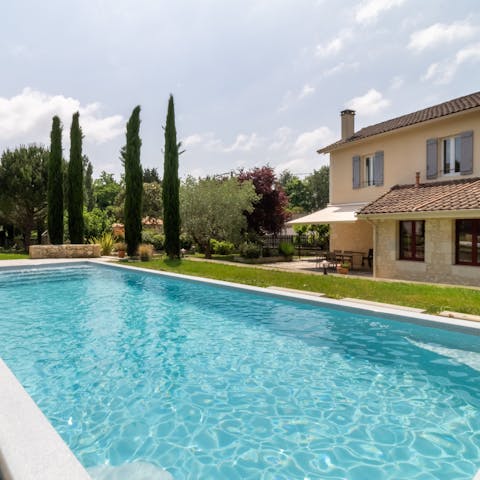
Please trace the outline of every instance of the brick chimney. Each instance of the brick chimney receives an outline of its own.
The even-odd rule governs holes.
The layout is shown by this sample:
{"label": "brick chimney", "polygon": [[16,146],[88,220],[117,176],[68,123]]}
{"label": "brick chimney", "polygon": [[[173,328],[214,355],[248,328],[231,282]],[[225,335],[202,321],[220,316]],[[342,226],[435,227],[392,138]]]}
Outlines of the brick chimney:
{"label": "brick chimney", "polygon": [[354,121],[355,111],[349,109],[341,111],[341,139],[344,140],[352,136],[355,130],[354,125]]}

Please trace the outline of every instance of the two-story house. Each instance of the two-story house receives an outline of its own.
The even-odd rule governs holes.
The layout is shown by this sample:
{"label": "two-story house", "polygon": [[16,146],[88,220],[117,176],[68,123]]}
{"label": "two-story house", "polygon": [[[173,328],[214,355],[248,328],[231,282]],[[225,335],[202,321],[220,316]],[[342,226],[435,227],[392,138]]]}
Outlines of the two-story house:
{"label": "two-story house", "polygon": [[297,220],[293,223],[329,223],[331,233],[330,250],[374,251],[373,274],[377,277],[472,285],[480,285],[480,91],[355,131],[353,110],[341,111],[342,139],[317,151],[330,154],[330,203],[327,208]]}

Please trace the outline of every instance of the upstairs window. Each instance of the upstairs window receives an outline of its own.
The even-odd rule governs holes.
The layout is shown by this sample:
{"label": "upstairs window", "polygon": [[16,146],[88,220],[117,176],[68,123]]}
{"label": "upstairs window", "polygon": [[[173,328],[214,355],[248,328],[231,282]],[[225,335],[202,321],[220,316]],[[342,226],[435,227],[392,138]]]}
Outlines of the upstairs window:
{"label": "upstairs window", "polygon": [[456,263],[463,265],[471,265],[480,266],[480,219],[465,219],[465,220],[456,220]]}
{"label": "upstairs window", "polygon": [[425,221],[400,221],[400,253],[399,257],[403,260],[424,261],[425,249]]}
{"label": "upstairs window", "polygon": [[368,186],[380,186],[384,184],[384,151],[378,151],[373,154],[369,154],[362,157],[357,155],[352,158],[352,187],[355,189]]}
{"label": "upstairs window", "polygon": [[440,175],[453,175],[457,174],[464,175],[471,175],[473,172],[473,131],[467,131],[457,135],[439,139],[437,138],[431,138],[426,141],[426,167],[427,179],[435,179]]}
{"label": "upstairs window", "polygon": [[441,141],[442,151],[442,158],[443,174],[447,175],[450,174],[460,173],[461,142],[461,136],[456,136],[454,137],[445,138]]}
{"label": "upstairs window", "polygon": [[373,155],[369,155],[364,158],[364,184],[367,186],[371,186],[375,184],[374,181],[374,167],[375,169],[374,162],[374,157]]}

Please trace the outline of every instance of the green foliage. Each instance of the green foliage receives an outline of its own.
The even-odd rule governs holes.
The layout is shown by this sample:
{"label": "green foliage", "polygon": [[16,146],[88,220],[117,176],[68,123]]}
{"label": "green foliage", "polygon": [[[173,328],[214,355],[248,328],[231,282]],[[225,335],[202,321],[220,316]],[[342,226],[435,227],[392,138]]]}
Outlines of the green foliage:
{"label": "green foliage", "polygon": [[226,240],[235,243],[240,243],[242,232],[247,225],[244,213],[253,211],[253,202],[258,199],[251,181],[246,181],[240,185],[235,178],[221,179],[215,178],[195,179],[189,176],[183,184],[181,190],[181,209],[183,229],[200,247],[204,251],[207,258],[211,255],[210,244],[211,239]]}
{"label": "green foliage", "polygon": [[30,145],[28,147],[21,146],[12,151],[7,149],[0,158],[0,217],[7,223],[13,224],[22,234],[25,249],[28,250],[32,230],[45,221],[47,210],[47,194],[49,151],[42,146]]}
{"label": "green foliage", "polygon": [[98,208],[94,208],[94,209],[88,212],[85,207],[84,212],[84,216],[85,238],[88,240],[95,237],[99,237],[106,231],[111,229],[111,220],[106,212]]}
{"label": "green foliage", "polygon": [[113,236],[111,232],[105,232],[99,237],[95,237],[89,240],[89,244],[100,244],[101,248],[101,255],[110,255],[113,249],[115,241]]}
{"label": "green foliage", "polygon": [[279,250],[280,254],[286,257],[291,257],[294,255],[295,251],[295,247],[292,243],[286,242],[280,242],[279,246]]}
{"label": "green foliage", "polygon": [[152,169],[145,168],[143,171],[143,182],[146,183],[156,183],[161,184],[161,180],[157,169],[155,168],[150,168]]}
{"label": "green foliage", "polygon": [[235,246],[233,243],[226,241],[219,241],[215,239],[211,239],[210,243],[211,245],[211,250],[216,254],[224,255],[228,255],[234,252],[235,250]]}
{"label": "green foliage", "polygon": [[141,139],[139,135],[140,121],[140,106],[135,107],[127,124],[126,141],[126,145],[122,151],[125,169],[125,201],[124,210],[125,238],[127,245],[127,252],[129,256],[134,256],[141,241],[142,223],[143,172],[140,160]]}
{"label": "green foliage", "polygon": [[309,243],[317,245],[322,245],[324,249],[328,249],[329,243],[329,224],[310,224],[308,225],[295,225],[293,228],[295,232],[298,236],[306,236]]}
{"label": "green foliage", "polygon": [[241,244],[239,248],[241,256],[245,258],[259,258],[261,255],[261,247],[259,244],[247,241]]}
{"label": "green foliage", "polygon": [[165,250],[169,258],[179,258],[180,254],[180,199],[179,195],[180,185],[178,174],[179,163],[178,159],[179,155],[179,144],[177,144],[174,107],[174,100],[172,95],[169,96],[168,109],[165,130],[164,167],[163,190],[163,217],[165,237]]}
{"label": "green foliage", "polygon": [[63,175],[62,142],[62,127],[58,116],[54,116],[52,120],[51,140],[50,153],[48,167],[48,194],[47,198],[48,204],[48,211],[47,215],[48,223],[48,231],[51,244],[63,244],[64,228]]}
{"label": "green foliage", "polygon": [[162,218],[163,213],[162,192],[162,187],[160,183],[143,183],[143,190],[142,217]]}
{"label": "green foliage", "polygon": [[117,197],[121,193],[122,187],[114,178],[113,174],[102,171],[99,178],[93,182],[93,190],[96,206],[102,210],[104,210],[114,205]]}
{"label": "green foliage", "polygon": [[83,170],[82,147],[82,132],[79,123],[79,113],[77,112],[73,115],[70,133],[70,159],[68,167],[68,223],[69,237],[72,244],[82,244],[84,240],[83,202]]}
{"label": "green foliage", "polygon": [[84,204],[89,212],[95,207],[95,202],[93,186],[93,168],[92,164],[88,159],[86,155],[83,156],[84,176]]}
{"label": "green foliage", "polygon": [[164,235],[155,232],[153,231],[147,230],[142,232],[142,243],[149,244],[153,246],[156,251],[159,251],[164,249],[164,245],[165,239]]}
{"label": "green foliage", "polygon": [[329,166],[322,166],[319,170],[315,170],[312,174],[306,177],[304,181],[307,185],[312,194],[312,211],[320,210],[326,207],[329,201]]}

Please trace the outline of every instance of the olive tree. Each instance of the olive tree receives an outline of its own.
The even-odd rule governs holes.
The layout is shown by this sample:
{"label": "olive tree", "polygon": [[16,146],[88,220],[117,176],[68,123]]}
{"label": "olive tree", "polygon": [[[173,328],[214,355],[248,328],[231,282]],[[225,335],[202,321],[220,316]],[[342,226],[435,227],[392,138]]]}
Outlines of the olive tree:
{"label": "olive tree", "polygon": [[189,176],[182,185],[180,191],[180,206],[182,225],[183,230],[204,250],[207,259],[211,256],[210,239],[227,240],[237,244],[240,240],[242,232],[247,228],[247,222],[244,212],[251,213],[254,208],[253,204],[259,198],[251,181],[238,182],[236,178],[220,179],[214,178],[195,179]]}

